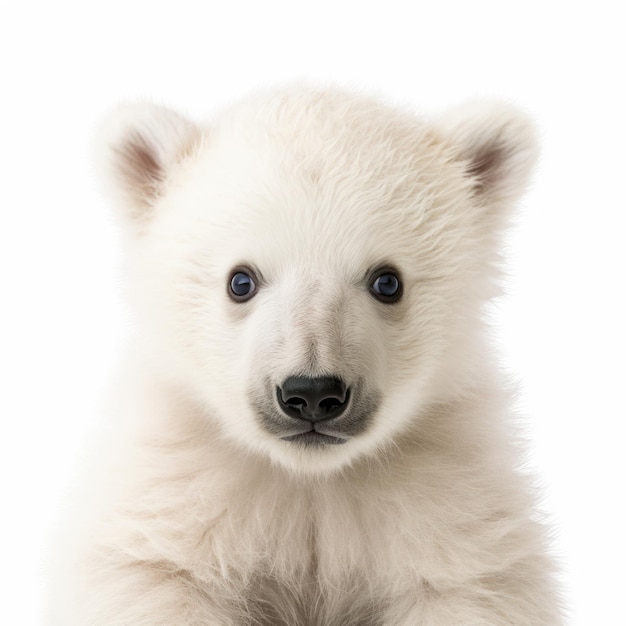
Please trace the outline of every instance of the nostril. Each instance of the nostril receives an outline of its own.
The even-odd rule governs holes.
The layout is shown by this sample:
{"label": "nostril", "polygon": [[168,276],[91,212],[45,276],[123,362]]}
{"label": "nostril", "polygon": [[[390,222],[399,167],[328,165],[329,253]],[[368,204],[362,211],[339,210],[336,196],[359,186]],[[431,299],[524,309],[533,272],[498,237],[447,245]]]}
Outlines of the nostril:
{"label": "nostril", "polygon": [[307,405],[306,399],[295,396],[297,397],[290,397],[283,401],[287,404],[287,405],[295,407],[303,407]]}
{"label": "nostril", "polygon": [[349,392],[342,380],[336,377],[315,377],[294,376],[286,379],[282,385],[276,389],[278,402],[283,412],[290,416],[314,422],[339,416],[346,408],[349,398]]}
{"label": "nostril", "polygon": [[319,402],[318,406],[322,409],[328,412],[332,411],[335,408],[344,403],[337,398],[326,398]]}

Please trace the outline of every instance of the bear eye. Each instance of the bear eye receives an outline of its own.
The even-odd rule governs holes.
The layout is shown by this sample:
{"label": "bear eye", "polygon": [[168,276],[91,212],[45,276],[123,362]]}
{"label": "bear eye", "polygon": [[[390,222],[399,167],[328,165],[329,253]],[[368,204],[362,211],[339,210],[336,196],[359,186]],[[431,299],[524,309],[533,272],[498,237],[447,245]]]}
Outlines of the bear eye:
{"label": "bear eye", "polygon": [[231,298],[237,302],[247,301],[255,295],[257,290],[257,285],[252,271],[247,269],[236,269],[231,275],[229,283],[229,294]]}
{"label": "bear eye", "polygon": [[394,303],[398,301],[402,294],[402,284],[396,271],[385,269],[375,273],[370,284],[370,292],[380,301],[386,303]]}

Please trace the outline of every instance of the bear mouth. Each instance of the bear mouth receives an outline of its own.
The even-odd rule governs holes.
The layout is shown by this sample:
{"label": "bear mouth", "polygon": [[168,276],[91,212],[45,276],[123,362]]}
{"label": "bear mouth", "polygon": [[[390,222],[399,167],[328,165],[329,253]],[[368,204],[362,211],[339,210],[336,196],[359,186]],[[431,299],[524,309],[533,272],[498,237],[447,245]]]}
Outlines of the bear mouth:
{"label": "bear mouth", "polygon": [[315,446],[338,445],[346,443],[347,439],[321,433],[315,430],[311,430],[306,432],[288,436],[282,437],[282,440],[305,446]]}

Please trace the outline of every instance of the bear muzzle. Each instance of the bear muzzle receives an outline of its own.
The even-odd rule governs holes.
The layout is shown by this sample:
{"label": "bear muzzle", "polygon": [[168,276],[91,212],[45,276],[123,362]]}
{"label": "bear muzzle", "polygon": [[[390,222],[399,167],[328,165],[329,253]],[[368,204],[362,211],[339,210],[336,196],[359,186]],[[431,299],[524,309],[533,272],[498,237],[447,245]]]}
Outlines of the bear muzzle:
{"label": "bear muzzle", "polygon": [[380,395],[372,390],[366,390],[363,380],[359,379],[350,384],[338,376],[311,376],[299,373],[288,377],[277,384],[266,379],[262,387],[250,392],[250,400],[257,415],[266,431],[284,441],[308,445],[342,444],[366,431],[372,420],[380,402]]}

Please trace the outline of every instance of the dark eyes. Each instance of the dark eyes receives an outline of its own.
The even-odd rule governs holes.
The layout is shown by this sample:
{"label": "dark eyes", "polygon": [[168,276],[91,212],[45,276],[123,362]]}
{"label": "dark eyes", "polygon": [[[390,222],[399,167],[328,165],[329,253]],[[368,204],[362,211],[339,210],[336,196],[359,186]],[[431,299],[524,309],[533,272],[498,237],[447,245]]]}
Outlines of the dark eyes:
{"label": "dark eyes", "polygon": [[[369,291],[376,299],[383,303],[390,304],[397,302],[402,297],[402,284],[398,274],[395,270],[386,268],[375,271],[369,281]],[[258,292],[258,280],[253,271],[248,268],[237,268],[231,273],[228,285],[228,292],[230,297],[236,302],[244,302],[252,298]]]}
{"label": "dark eyes", "polygon": [[243,302],[248,300],[256,294],[257,290],[257,281],[252,271],[245,268],[241,268],[233,271],[231,275],[228,287],[230,297],[237,302]]}
{"label": "dark eyes", "polygon": [[370,280],[370,293],[381,302],[389,304],[397,302],[402,295],[402,284],[397,272],[393,270],[385,268],[375,272]]}

